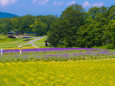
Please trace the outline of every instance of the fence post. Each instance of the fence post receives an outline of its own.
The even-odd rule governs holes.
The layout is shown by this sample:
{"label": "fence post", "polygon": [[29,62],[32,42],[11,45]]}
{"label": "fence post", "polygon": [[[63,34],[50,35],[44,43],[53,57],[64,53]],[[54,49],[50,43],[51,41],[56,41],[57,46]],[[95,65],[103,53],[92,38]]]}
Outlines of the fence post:
{"label": "fence post", "polygon": [[1,47],[1,56],[3,56],[3,49]]}
{"label": "fence post", "polygon": [[22,52],[22,46],[19,46],[20,50],[19,48],[20,56]]}

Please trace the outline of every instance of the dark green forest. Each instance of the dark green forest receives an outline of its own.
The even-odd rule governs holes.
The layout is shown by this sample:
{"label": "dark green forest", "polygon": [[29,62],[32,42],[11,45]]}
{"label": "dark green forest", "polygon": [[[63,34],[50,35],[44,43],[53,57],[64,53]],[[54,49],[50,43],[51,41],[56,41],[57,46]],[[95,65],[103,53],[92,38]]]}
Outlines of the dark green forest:
{"label": "dark green forest", "polygon": [[0,34],[7,34],[8,32],[12,32],[27,33],[31,32],[35,33],[40,36],[46,35],[48,36],[48,40],[51,46],[58,47],[92,47],[97,46],[95,47],[103,46],[107,45],[107,48],[115,48],[115,5],[114,5],[110,7],[103,7],[105,6],[99,7],[93,7],[88,9],[90,10],[86,11],[85,11],[81,5],[74,4],[65,9],[60,16],[61,17],[52,16],[54,15],[42,16],[35,16],[27,15],[22,17],[6,18],[1,18],[0,21]]}
{"label": "dark green forest", "polygon": [[106,45],[107,48],[115,48],[115,5],[114,5],[110,7],[93,7],[88,10],[88,12],[83,9],[82,6],[76,4],[71,6],[70,6],[66,9],[65,10],[57,21],[52,24],[49,32],[48,33],[48,39],[52,46],[59,47],[85,47],[87,48],[96,46],[97,47]]}
{"label": "dark green forest", "polygon": [[35,16],[28,15],[21,17],[7,18],[1,18],[0,21],[0,34],[7,34],[9,32],[17,33],[21,34],[28,33],[34,33],[40,36],[45,35],[46,35],[49,30],[52,23],[56,21],[57,21],[58,18],[57,17],[52,15],[44,16]]}

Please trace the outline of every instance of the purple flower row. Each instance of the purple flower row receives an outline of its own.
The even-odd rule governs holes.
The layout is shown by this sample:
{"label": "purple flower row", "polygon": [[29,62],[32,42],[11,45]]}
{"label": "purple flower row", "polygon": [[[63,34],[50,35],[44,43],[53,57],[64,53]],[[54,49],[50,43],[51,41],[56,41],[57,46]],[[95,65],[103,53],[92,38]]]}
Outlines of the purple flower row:
{"label": "purple flower row", "polygon": [[[22,52],[33,52],[46,51],[58,51],[71,50],[102,50],[104,49],[91,48],[40,48],[36,49],[23,49]],[[10,50],[4,50],[5,54],[6,53],[19,52],[19,49],[12,49]]]}
{"label": "purple flower row", "polygon": [[115,55],[115,51],[114,53],[112,52],[113,53],[106,51],[93,51],[89,50],[89,51],[82,53],[84,52],[76,53],[69,54],[67,53],[59,54],[55,55],[57,54],[53,55],[44,55],[44,57],[60,57],[60,56],[68,58],[68,57],[77,56],[84,56],[89,55],[87,56],[92,56],[105,55]]}

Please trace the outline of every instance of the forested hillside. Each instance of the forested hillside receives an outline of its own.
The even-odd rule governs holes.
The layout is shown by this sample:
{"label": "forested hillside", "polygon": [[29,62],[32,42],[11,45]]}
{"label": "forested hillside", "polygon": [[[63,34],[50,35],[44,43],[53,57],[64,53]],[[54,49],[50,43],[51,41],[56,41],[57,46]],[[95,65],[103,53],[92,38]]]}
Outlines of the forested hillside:
{"label": "forested hillside", "polygon": [[50,27],[52,23],[53,22],[54,22],[58,19],[57,17],[52,15],[44,16],[38,16],[34,17],[36,16],[27,15],[22,17],[8,18],[4,18],[0,19],[0,34],[5,34],[9,32],[13,32],[24,33],[36,33],[38,35],[46,35],[46,34],[50,28]]}
{"label": "forested hillside", "polygon": [[9,18],[16,17],[18,16],[13,14],[2,12],[0,12],[0,18]]}
{"label": "forested hillside", "polygon": [[21,17],[8,18],[4,18],[0,19],[0,34],[5,34],[9,32],[29,33],[31,32],[41,36],[43,35],[47,35],[48,36],[48,40],[51,46],[58,47],[92,47],[96,46],[97,47],[107,45],[107,48],[115,48],[115,5],[114,5],[110,7],[103,7],[105,6],[99,7],[93,7],[91,8],[87,11],[85,11],[81,5],[80,5],[75,4],[70,6],[64,11],[63,11],[59,18],[55,16],[51,15],[45,16],[34,16],[28,15]]}
{"label": "forested hillside", "polygon": [[115,5],[114,5],[110,7],[93,7],[88,10],[88,12],[83,9],[82,6],[76,4],[71,6],[70,6],[64,11],[63,12],[59,19],[51,25],[51,28],[49,32],[48,33],[48,39],[51,45],[57,47],[90,47],[107,45],[107,48],[115,48]]}

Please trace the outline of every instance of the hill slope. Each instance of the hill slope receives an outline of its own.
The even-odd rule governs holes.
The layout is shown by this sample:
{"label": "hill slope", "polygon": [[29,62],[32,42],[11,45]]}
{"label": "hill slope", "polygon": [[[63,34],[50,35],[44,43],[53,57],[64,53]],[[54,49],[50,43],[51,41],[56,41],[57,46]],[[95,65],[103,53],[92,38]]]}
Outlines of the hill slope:
{"label": "hill slope", "polygon": [[8,18],[17,17],[17,15],[8,13],[2,12],[0,12],[0,18]]}

